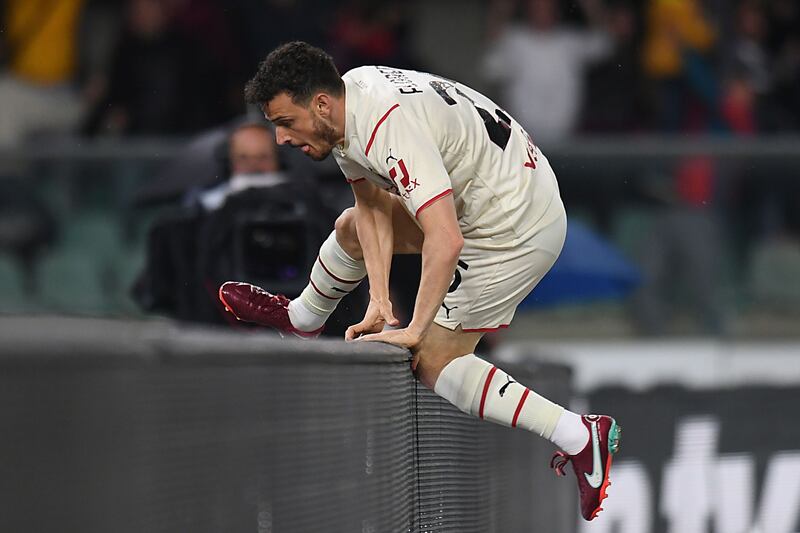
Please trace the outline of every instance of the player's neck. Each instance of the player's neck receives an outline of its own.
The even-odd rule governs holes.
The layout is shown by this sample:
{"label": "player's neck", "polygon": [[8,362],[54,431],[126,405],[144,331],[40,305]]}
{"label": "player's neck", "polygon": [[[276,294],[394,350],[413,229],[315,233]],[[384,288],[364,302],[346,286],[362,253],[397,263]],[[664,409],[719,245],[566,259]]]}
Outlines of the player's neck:
{"label": "player's neck", "polygon": [[335,131],[337,135],[337,140],[336,144],[340,146],[344,146],[347,133],[346,130],[346,96],[346,92],[339,98],[334,98],[331,110],[331,119]]}

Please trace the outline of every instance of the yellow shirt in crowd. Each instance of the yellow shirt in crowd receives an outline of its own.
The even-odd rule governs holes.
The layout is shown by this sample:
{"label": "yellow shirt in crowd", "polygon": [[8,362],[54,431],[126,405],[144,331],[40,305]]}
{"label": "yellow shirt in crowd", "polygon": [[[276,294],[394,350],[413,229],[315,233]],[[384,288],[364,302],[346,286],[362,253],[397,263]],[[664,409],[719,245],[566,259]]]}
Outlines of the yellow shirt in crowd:
{"label": "yellow shirt in crowd", "polygon": [[680,74],[683,68],[682,51],[689,49],[700,52],[707,51],[714,43],[716,36],[714,30],[706,20],[696,0],[651,0],[647,10],[647,27],[643,53],[644,71],[650,76],[656,78],[674,77]]}
{"label": "yellow shirt in crowd", "polygon": [[78,42],[77,26],[84,0],[58,0],[54,1],[24,0],[6,0],[4,18],[6,25],[6,43],[10,52],[9,67],[14,75],[27,81],[45,85],[62,83],[71,81],[75,73]]}

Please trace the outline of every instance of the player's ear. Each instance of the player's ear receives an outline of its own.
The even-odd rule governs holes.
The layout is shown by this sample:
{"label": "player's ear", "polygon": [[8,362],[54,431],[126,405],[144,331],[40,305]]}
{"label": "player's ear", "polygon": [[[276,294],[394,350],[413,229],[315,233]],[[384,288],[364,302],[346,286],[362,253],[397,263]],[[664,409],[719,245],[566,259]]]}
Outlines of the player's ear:
{"label": "player's ear", "polygon": [[330,118],[331,112],[332,100],[331,96],[324,92],[320,92],[315,95],[312,99],[312,107],[315,112],[321,116],[326,118]]}

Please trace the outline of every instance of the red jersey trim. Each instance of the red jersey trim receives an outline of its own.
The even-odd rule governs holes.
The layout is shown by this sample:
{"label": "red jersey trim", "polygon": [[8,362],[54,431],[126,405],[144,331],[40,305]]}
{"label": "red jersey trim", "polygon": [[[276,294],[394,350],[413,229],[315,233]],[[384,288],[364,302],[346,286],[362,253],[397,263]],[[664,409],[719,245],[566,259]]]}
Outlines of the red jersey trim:
{"label": "red jersey trim", "polygon": [[440,199],[449,194],[452,194],[452,189],[448,189],[428,200],[422,205],[418,208],[414,216],[418,218],[421,211],[428,207],[435,202]]}
{"label": "red jersey trim", "polygon": [[394,104],[381,118],[377,123],[373,130],[366,147],[365,154],[367,157],[369,153],[378,129],[381,125],[387,118],[391,112],[399,106],[399,104]]}
{"label": "red jersey trim", "polygon": [[482,328],[470,329],[466,329],[462,328],[462,331],[467,332],[490,332],[495,331],[502,328],[506,328],[510,325],[506,324],[503,324],[496,327]]}
{"label": "red jersey trim", "polygon": [[349,183],[350,184],[359,182],[364,180],[367,178],[362,177],[360,178],[359,178],[352,180],[348,178],[346,178],[347,183]]}

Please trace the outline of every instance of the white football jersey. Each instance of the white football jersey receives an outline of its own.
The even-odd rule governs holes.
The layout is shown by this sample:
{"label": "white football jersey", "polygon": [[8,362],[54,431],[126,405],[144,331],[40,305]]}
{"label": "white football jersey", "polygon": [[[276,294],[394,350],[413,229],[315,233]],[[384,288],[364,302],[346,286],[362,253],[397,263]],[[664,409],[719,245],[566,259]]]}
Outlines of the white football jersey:
{"label": "white football jersey", "polygon": [[507,248],[528,240],[540,228],[549,224],[564,213],[555,178],[546,160],[520,125],[490,99],[460,83],[427,73],[377,66],[363,66],[344,74],[346,115],[344,145],[334,149],[334,157],[349,182],[364,179],[401,197],[407,210],[414,217],[433,202],[452,191],[461,230],[465,239],[481,241],[481,247],[489,249]]}

